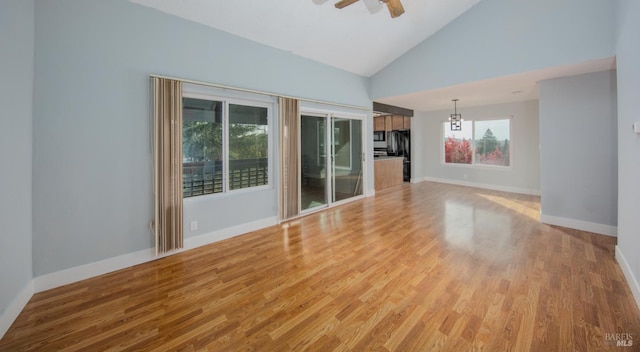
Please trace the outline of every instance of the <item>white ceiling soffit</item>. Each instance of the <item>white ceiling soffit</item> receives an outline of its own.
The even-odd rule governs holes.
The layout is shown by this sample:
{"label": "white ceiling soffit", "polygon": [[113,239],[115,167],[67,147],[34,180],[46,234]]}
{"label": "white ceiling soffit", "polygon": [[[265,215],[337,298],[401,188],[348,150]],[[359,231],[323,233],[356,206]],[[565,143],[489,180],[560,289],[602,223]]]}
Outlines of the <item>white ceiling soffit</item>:
{"label": "white ceiling soffit", "polygon": [[532,100],[538,100],[538,82],[549,79],[615,69],[615,57],[600,59],[577,64],[550,68],[491,79],[479,81],[458,85],[382,99],[376,99],[377,102],[411,109],[419,111],[429,111],[449,109],[453,107],[452,99],[459,99],[457,108],[498,104]]}
{"label": "white ceiling soffit", "polygon": [[368,78],[479,2],[481,0],[401,0],[406,12],[393,20],[386,8],[371,14],[364,1],[359,1],[341,10],[334,7],[336,0],[323,1],[315,0],[228,0],[129,0],[134,2],[242,37],[363,76]]}

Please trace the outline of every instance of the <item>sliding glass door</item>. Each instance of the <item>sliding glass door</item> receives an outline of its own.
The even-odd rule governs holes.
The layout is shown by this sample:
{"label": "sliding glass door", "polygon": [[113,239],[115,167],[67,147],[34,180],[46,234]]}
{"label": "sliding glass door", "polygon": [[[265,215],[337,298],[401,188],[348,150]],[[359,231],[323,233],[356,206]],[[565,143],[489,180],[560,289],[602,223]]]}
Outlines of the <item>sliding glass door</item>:
{"label": "sliding glass door", "polygon": [[303,114],[301,118],[300,133],[300,148],[301,152],[300,173],[300,208],[301,212],[309,211],[328,206],[334,203],[346,200],[363,194],[363,141],[362,120],[353,118],[334,116],[327,114]]}
{"label": "sliding glass door", "polygon": [[362,137],[362,120],[350,119],[339,117],[331,117],[332,127],[331,132],[332,159],[332,174],[332,202],[337,202],[357,196],[362,195],[363,169],[362,154],[363,156]]}
{"label": "sliding glass door", "polygon": [[301,149],[300,176],[301,174],[300,185],[301,189],[300,196],[300,206],[302,211],[325,206],[328,204],[327,193],[328,188],[327,179],[327,152],[326,144],[327,140],[326,135],[326,116],[301,115],[300,144]]}

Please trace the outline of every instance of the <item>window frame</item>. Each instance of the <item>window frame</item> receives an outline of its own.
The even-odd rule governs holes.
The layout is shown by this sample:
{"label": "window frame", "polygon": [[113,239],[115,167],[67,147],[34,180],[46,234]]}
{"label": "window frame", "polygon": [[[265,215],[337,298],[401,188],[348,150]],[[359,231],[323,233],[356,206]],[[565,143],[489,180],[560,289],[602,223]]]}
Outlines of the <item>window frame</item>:
{"label": "window frame", "polygon": [[[447,120],[441,120],[440,131],[441,136],[440,141],[440,154],[441,164],[446,166],[486,170],[487,169],[507,171],[512,171],[514,163],[513,152],[514,148],[513,145],[513,116],[504,116],[502,117],[483,118],[471,119],[465,119],[464,122],[471,122],[472,127],[471,151],[472,156],[470,164],[456,163],[447,163],[446,160],[444,142],[447,137],[443,126],[451,122]],[[476,121],[495,121],[498,120],[509,120],[509,165],[507,166],[502,165],[480,164],[476,162]]]}
{"label": "window frame", "polygon": [[[306,215],[351,202],[368,196],[367,191],[367,187],[369,170],[367,166],[369,162],[369,154],[365,151],[373,147],[365,136],[367,132],[367,120],[371,115],[347,108],[343,109],[338,109],[334,106],[328,106],[324,104],[315,102],[301,101],[299,116],[311,116],[325,118],[325,127],[330,124],[331,119],[334,117],[361,121],[362,135],[361,145],[363,150],[361,162],[363,163],[362,168],[363,175],[362,176],[363,183],[362,190],[362,194],[346,199],[335,201],[332,200],[331,194],[334,190],[333,182],[329,182],[329,186],[325,192],[329,200],[328,205],[311,208],[304,210],[301,209],[301,204],[298,204],[298,214]],[[331,139],[329,135],[325,133],[325,146],[331,143]],[[331,177],[333,177],[333,170],[331,170],[331,163],[329,162],[328,167]],[[298,194],[301,194],[302,183],[298,182]],[[298,148],[300,151],[302,142],[299,135],[298,142]],[[300,164],[297,172],[299,178],[302,165]],[[351,124],[351,137],[353,137],[353,124]],[[353,159],[351,163],[353,169]],[[331,149],[327,150],[330,154]]]}
{"label": "window frame", "polygon": [[[277,99],[270,96],[241,92],[228,92],[221,89],[193,84],[184,84],[182,98],[190,98],[222,102],[222,140],[223,188],[222,192],[205,194],[187,197],[183,197],[183,201],[199,200],[225,197],[244,193],[255,192],[274,189],[274,172],[273,168],[275,155],[274,154],[275,127],[274,120],[274,114],[277,108]],[[267,159],[268,170],[267,175],[267,184],[263,185],[236,189],[232,190],[230,186],[229,153],[229,104],[263,108],[267,108]]]}

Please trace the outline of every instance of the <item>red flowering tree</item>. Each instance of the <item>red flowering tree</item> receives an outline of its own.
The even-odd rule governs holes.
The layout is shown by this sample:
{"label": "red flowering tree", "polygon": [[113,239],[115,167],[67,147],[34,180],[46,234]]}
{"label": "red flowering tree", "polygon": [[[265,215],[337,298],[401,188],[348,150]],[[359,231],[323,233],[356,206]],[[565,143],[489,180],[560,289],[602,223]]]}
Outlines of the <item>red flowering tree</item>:
{"label": "red flowering tree", "polygon": [[492,165],[498,165],[505,166],[509,164],[505,162],[504,153],[499,149],[497,145],[496,145],[493,151],[489,153],[483,154],[478,154],[479,163],[483,164]]}
{"label": "red flowering tree", "polygon": [[463,138],[461,141],[451,136],[445,140],[445,162],[450,163],[471,164],[472,160],[472,153],[471,146],[469,141]]}

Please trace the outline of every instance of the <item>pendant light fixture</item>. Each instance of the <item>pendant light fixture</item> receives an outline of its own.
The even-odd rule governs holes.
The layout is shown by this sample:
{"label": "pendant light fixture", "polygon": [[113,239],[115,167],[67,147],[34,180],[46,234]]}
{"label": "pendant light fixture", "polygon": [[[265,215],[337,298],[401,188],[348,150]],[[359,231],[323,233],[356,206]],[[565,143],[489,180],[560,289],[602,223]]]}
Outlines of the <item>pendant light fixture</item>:
{"label": "pendant light fixture", "polygon": [[454,114],[451,114],[449,119],[450,123],[450,129],[453,131],[461,131],[462,129],[462,119],[461,114],[457,114],[457,103],[458,99],[453,99],[454,105]]}

